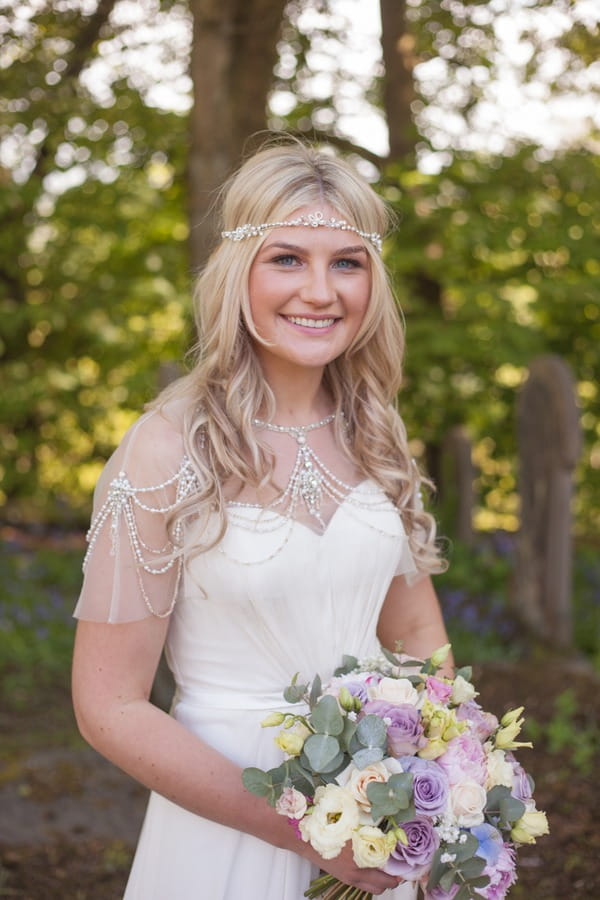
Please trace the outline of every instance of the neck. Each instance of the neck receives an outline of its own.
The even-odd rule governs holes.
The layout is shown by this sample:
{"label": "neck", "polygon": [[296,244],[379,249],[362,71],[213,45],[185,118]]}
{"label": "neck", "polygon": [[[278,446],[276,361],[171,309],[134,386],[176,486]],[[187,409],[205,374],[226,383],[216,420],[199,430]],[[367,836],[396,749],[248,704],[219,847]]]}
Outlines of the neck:
{"label": "neck", "polygon": [[289,425],[303,425],[310,424],[323,418],[332,412],[333,406],[331,399],[323,386],[323,370],[319,369],[311,370],[304,369],[300,372],[295,372],[293,377],[271,379],[266,372],[265,375],[275,399],[276,408],[275,413],[271,421],[278,424]]}

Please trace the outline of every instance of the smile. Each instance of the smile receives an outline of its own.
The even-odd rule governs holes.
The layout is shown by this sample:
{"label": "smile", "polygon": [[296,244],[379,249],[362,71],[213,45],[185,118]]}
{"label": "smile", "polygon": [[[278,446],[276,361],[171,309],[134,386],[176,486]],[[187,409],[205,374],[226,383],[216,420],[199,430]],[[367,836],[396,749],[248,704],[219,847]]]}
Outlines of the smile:
{"label": "smile", "polygon": [[286,319],[293,324],[316,329],[321,329],[329,327],[334,324],[336,318],[330,318],[316,319],[303,317],[287,316]]}

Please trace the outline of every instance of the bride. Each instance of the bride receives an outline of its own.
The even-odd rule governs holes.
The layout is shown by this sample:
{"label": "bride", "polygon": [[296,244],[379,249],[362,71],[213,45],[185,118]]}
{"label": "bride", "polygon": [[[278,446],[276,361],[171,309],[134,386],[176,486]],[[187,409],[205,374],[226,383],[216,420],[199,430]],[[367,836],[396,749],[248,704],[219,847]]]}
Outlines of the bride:
{"label": "bride", "polygon": [[[330,153],[292,141],[268,145],[247,161],[227,185],[222,208],[221,237],[197,283],[195,298],[198,340],[191,372],[164,391],[124,437],[96,486],[83,587],[75,613],[78,620],[73,666],[74,707],[81,733],[99,752],[150,789],[150,800],[125,895],[128,900],[299,900],[320,868],[351,886],[396,900],[412,900],[417,889],[379,870],[357,868],[348,847],[336,858],[324,861],[264,800],[245,791],[240,772],[246,766],[269,768],[281,760],[271,732],[258,726],[270,711],[282,709],[282,691],[292,675],[330,677],[345,652],[363,659],[400,642],[407,653],[425,658],[447,638],[429,575],[444,568],[434,541],[435,524],[420,502],[420,476],[410,454],[403,422],[393,405],[400,383],[404,335],[380,254],[388,219],[384,203],[353,169]],[[167,714],[150,703],[150,691],[163,648],[177,687],[171,711]]]}

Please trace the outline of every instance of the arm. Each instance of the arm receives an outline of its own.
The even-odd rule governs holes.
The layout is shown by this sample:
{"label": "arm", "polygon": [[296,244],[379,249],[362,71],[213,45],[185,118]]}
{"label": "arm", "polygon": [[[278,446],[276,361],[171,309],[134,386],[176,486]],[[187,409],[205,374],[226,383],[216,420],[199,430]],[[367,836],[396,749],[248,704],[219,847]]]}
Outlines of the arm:
{"label": "arm", "polygon": [[348,847],[334,860],[324,861],[310,846],[297,838],[285,819],[261,798],[247,792],[243,786],[239,767],[206,744],[171,717],[151,704],[148,698],[168,626],[168,620],[150,617],[139,621],[118,625],[81,621],[77,628],[73,667],[73,696],[76,718],[82,734],[95,749],[144,785],[192,812],[220,823],[252,834],[276,846],[296,852],[348,883],[377,894],[398,884],[398,879],[374,869],[358,869],[353,863],[351,851]]}
{"label": "arm", "polygon": [[[393,579],[380,613],[377,631],[377,635],[382,645],[393,652],[398,641],[402,643],[402,652],[420,659],[428,658],[433,651],[449,642],[437,597],[431,579],[422,577],[410,586],[402,575]],[[442,669],[442,674],[451,674],[454,660],[449,656]]]}

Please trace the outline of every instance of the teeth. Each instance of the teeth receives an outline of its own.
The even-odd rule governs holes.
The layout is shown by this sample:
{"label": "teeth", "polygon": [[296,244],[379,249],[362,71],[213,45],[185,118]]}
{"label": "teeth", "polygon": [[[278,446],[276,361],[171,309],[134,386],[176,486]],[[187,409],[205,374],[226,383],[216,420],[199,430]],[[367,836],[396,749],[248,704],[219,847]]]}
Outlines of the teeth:
{"label": "teeth", "polygon": [[302,317],[297,317],[289,316],[288,319],[291,323],[302,326],[316,329],[329,327],[333,324],[335,320],[334,318],[320,319],[314,319]]}

